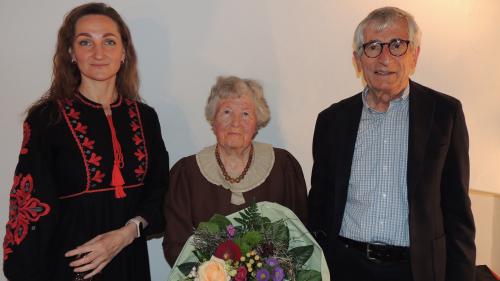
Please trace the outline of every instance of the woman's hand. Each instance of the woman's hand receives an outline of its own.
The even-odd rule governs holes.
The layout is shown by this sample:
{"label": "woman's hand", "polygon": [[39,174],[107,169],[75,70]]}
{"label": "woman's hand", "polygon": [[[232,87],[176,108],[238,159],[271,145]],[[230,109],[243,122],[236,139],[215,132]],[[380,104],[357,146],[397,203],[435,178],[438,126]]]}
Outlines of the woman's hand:
{"label": "woman's hand", "polygon": [[99,235],[82,245],[66,253],[65,256],[69,257],[81,255],[82,257],[70,263],[69,265],[74,268],[74,272],[91,272],[84,276],[84,279],[88,279],[102,271],[102,270],[122,249],[131,243],[136,238],[137,234],[136,226],[132,223],[126,225],[119,229],[104,233]]}

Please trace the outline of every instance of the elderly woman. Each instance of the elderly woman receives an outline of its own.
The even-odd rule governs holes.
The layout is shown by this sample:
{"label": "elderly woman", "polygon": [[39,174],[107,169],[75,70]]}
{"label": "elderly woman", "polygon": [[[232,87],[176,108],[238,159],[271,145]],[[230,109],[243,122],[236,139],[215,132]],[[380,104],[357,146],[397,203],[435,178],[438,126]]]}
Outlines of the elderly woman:
{"label": "elderly woman", "polygon": [[252,201],[269,201],[278,203],[292,209],[302,221],[306,218],[307,191],[301,167],[295,158],[286,150],[274,148],[270,145],[253,141],[259,129],[265,127],[270,119],[270,113],[261,87],[256,81],[234,77],[219,77],[216,84],[212,88],[205,110],[205,115],[215,134],[218,143],[202,150],[198,154],[180,159],[170,171],[170,190],[167,195],[164,210],[166,218],[166,233],[163,244],[165,256],[169,264],[173,265],[187,239],[200,222],[208,220],[215,213],[226,215],[248,207]]}
{"label": "elderly woman", "polygon": [[52,281],[93,279],[98,280],[150,280],[146,235],[164,231],[162,204],[168,181],[168,155],[164,145],[156,112],[150,107],[140,102],[138,90],[137,60],[129,29],[116,10],[102,3],[90,3],[76,7],[67,14],[60,29],[54,59],[52,84],[47,93],[30,108],[24,126],[24,137],[10,197],[9,219],[4,240],[4,273],[9,280]]}

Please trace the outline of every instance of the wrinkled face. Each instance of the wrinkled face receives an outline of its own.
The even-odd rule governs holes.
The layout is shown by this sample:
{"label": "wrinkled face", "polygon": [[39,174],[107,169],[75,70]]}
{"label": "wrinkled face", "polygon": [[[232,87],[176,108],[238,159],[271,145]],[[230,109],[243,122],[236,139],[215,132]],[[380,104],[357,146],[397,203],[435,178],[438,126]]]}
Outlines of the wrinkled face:
{"label": "wrinkled face", "polygon": [[125,60],[125,53],[121,37],[117,25],[113,20],[106,16],[100,15],[87,15],[82,17],[76,22],[75,31],[75,35],[71,51],[72,60],[76,62],[82,77],[82,82],[91,81],[107,81],[111,79],[115,79],[116,75],[120,68],[122,60]]}
{"label": "wrinkled face", "polygon": [[239,97],[230,97],[225,99],[221,99],[218,103],[213,123],[213,129],[217,139],[217,143],[221,146],[227,149],[243,149],[249,147],[256,133],[257,125],[257,119],[255,105],[251,97],[247,95],[242,95]]}
{"label": "wrinkled face", "polygon": [[[358,71],[361,71],[366,82],[370,90],[375,93],[383,93],[395,96],[401,93],[406,87],[409,81],[409,77],[415,68],[418,59],[419,49],[414,50],[410,45],[407,52],[401,56],[394,56],[390,54],[387,44],[385,45],[380,55],[375,58],[369,58],[363,52],[360,57],[355,51],[354,54]],[[409,40],[409,35],[407,23],[404,19],[397,19],[380,32],[368,24],[364,32],[364,43],[372,41],[377,41],[385,43],[395,39]]]}

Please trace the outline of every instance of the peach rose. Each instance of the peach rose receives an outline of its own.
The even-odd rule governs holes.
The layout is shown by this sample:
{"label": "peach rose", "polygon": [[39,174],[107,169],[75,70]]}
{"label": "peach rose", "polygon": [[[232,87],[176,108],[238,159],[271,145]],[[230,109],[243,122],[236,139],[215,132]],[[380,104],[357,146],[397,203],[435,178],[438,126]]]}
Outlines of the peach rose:
{"label": "peach rose", "polygon": [[201,281],[229,281],[230,277],[225,269],[225,261],[216,257],[212,256],[210,260],[205,262],[199,266],[198,271],[198,277],[194,280]]}

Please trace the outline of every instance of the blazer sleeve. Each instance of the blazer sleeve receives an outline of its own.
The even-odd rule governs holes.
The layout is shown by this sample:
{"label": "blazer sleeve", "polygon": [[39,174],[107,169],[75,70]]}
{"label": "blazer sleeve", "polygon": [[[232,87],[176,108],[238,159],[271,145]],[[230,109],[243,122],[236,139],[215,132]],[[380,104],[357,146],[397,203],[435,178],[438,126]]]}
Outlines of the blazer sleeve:
{"label": "blazer sleeve", "polygon": [[163,141],[160,124],[156,113],[153,109],[148,107],[147,114],[148,115],[145,126],[149,127],[149,139],[148,152],[149,156],[148,171],[145,180],[145,193],[139,205],[136,215],[143,217],[147,221],[148,225],[144,230],[146,236],[164,232],[165,221],[162,210],[164,195],[168,188],[169,172],[169,157]]}
{"label": "blazer sleeve", "polygon": [[446,249],[447,253],[446,266],[446,281],[453,281],[459,280],[468,281],[474,281],[474,276],[475,260],[476,252],[474,240],[475,236],[475,228],[468,191],[469,187],[469,158],[468,153],[469,143],[467,130],[463,111],[460,103],[458,103],[453,125],[451,140],[447,157],[445,161],[442,178],[441,201],[446,237]]}
{"label": "blazer sleeve", "polygon": [[326,216],[332,206],[333,202],[329,201],[329,195],[328,188],[330,187],[329,180],[329,174],[333,169],[329,162],[328,153],[325,151],[328,147],[328,143],[329,123],[324,112],[319,114],[316,122],[313,140],[313,165],[311,181],[311,188],[308,197],[308,227],[310,231],[326,252],[328,228]]}
{"label": "blazer sleeve", "polygon": [[23,141],[9,197],[9,215],[3,245],[4,254],[3,259],[3,265],[4,273],[8,280],[15,281],[25,280],[35,281],[49,280],[51,265],[54,253],[51,244],[56,230],[58,218],[58,202],[55,184],[52,178],[51,162],[52,156],[50,146],[50,135],[48,127],[48,120],[38,113],[33,114],[27,118],[23,125]]}

